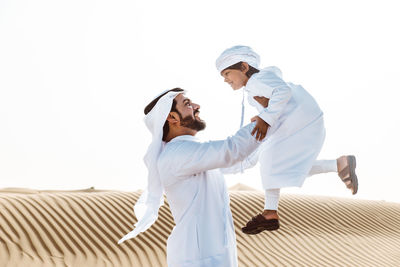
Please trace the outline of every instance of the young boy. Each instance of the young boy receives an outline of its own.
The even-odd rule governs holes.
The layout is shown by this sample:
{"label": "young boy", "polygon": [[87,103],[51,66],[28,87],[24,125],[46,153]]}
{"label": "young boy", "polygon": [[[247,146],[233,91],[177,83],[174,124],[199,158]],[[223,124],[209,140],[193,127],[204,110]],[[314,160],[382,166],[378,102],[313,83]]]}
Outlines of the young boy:
{"label": "young boy", "polygon": [[278,206],[280,193],[280,188],[296,186],[301,187],[306,177],[312,174],[331,171],[338,171],[340,178],[355,195],[358,189],[358,183],[355,171],[356,164],[354,156],[343,156],[337,159],[334,165],[331,161],[315,161],[322,147],[325,137],[325,131],[323,113],[314,99],[302,86],[283,81],[281,71],[276,67],[270,67],[259,70],[259,56],[248,46],[235,46],[224,51],[216,61],[216,66],[224,80],[235,90],[242,88],[248,93],[249,104],[256,107],[260,113],[251,119],[257,123],[252,133],[260,141],[266,138],[259,154],[260,170],[263,187],[265,191],[265,204],[264,211],[251,219],[242,230],[245,234],[256,234],[266,230],[277,230],[279,226]]}

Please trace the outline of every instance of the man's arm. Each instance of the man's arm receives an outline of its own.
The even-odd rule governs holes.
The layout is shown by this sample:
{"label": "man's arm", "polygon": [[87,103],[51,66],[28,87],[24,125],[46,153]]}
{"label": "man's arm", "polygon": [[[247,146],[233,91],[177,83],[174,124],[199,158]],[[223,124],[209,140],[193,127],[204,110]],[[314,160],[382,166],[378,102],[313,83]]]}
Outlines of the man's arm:
{"label": "man's arm", "polygon": [[231,166],[226,168],[221,168],[221,172],[224,174],[235,174],[244,171],[244,170],[252,168],[257,164],[259,157],[261,149],[262,148],[258,147],[255,152],[254,152],[246,158],[246,159]]}
{"label": "man's arm", "polygon": [[229,167],[243,160],[253,152],[261,144],[250,134],[255,124],[249,124],[238,131],[235,135],[224,140],[204,142],[199,142],[183,141],[176,145],[177,147],[169,152],[168,153],[171,157],[166,156],[163,160],[169,165],[169,169],[174,176],[189,176],[209,170]]}

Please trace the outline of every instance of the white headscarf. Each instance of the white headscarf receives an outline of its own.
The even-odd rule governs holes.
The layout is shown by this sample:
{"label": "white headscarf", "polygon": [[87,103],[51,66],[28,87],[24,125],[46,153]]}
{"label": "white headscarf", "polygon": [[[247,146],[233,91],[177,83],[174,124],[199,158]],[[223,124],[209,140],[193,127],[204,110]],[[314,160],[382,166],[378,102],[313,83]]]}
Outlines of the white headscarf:
{"label": "white headscarf", "polygon": [[259,67],[260,62],[260,58],[258,54],[253,51],[250,47],[246,46],[242,46],[238,45],[240,46],[234,46],[225,50],[218,58],[216,61],[216,66],[218,71],[220,72],[229,67],[237,63],[242,61],[247,63],[251,66],[258,69]]}
{"label": "white headscarf", "polygon": [[[251,47],[238,45],[239,46],[234,46],[223,51],[221,55],[217,58],[216,63],[216,67],[219,73],[225,69],[237,63],[242,62],[246,62],[251,66],[257,69],[259,68],[260,58],[258,54],[253,51]],[[244,103],[245,93],[243,89],[242,104],[241,115],[240,128],[243,126],[245,109]],[[243,167],[241,163],[241,171],[243,174]]]}
{"label": "white headscarf", "polygon": [[[246,62],[251,66],[258,69],[260,62],[260,58],[258,54],[253,51],[251,47],[238,45],[239,46],[234,46],[223,51],[221,55],[217,58],[216,63],[216,67],[219,73],[220,72],[229,67],[237,63],[242,62]],[[245,94],[243,90],[241,118],[240,129],[243,125],[244,119],[244,98]]]}
{"label": "white headscarf", "polygon": [[166,121],[167,117],[171,110],[173,99],[179,94],[184,93],[184,91],[176,92],[171,91],[161,97],[153,108],[144,118],[145,124],[152,134],[152,142],[149,146],[144,158],[144,161],[148,170],[148,185],[146,190],[142,194],[134,207],[134,211],[138,221],[135,225],[135,229],[123,237],[118,243],[119,244],[127,240],[135,237],[140,233],[145,231],[158,219],[158,211],[163,202],[163,188],[161,183],[157,166],[157,160],[162,150],[163,144],[162,138],[163,136],[163,127]]}

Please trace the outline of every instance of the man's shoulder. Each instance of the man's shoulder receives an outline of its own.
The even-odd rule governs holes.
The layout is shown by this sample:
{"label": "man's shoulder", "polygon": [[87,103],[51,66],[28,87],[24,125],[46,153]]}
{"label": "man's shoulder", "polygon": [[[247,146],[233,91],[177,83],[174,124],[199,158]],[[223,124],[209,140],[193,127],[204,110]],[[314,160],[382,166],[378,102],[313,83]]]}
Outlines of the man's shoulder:
{"label": "man's shoulder", "polygon": [[163,149],[160,155],[160,160],[178,158],[185,156],[185,152],[195,145],[199,143],[200,142],[196,139],[192,138],[185,138],[184,136],[180,136],[180,137],[175,138],[166,144]]}
{"label": "man's shoulder", "polygon": [[157,165],[160,175],[160,177],[164,186],[169,186],[175,183],[180,180],[180,170],[184,167],[187,160],[189,156],[191,151],[194,151],[194,148],[199,142],[195,140],[182,138],[180,139],[171,141],[165,145],[158,159]]}
{"label": "man's shoulder", "polygon": [[165,145],[164,150],[173,150],[181,148],[189,147],[194,144],[200,143],[200,140],[197,138],[193,136],[187,135],[181,135],[183,136],[178,136],[173,139]]}

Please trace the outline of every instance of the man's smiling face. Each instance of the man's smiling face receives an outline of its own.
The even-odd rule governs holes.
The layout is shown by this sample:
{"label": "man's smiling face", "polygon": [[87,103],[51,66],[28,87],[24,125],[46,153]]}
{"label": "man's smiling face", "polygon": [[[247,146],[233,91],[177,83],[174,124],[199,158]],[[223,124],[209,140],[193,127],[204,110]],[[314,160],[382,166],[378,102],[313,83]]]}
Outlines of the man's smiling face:
{"label": "man's smiling face", "polygon": [[175,97],[176,103],[177,101],[176,108],[180,114],[181,118],[180,125],[197,131],[200,131],[206,128],[206,124],[199,116],[200,110],[200,105],[194,103],[188,98],[183,94],[180,94]]}

